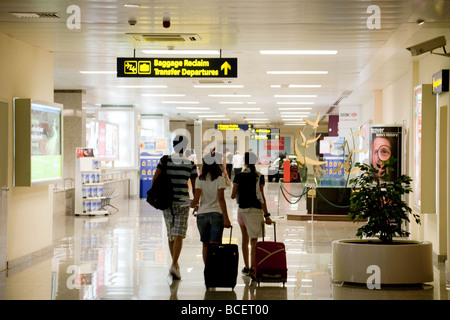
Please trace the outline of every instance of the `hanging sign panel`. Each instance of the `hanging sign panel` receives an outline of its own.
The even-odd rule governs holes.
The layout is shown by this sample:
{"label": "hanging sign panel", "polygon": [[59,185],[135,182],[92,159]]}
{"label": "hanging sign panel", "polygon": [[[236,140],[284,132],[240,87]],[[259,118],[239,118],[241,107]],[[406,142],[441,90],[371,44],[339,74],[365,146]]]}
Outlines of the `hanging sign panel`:
{"label": "hanging sign panel", "polygon": [[433,94],[438,94],[444,92],[448,92],[449,90],[449,69],[445,69],[433,74],[432,79],[432,84]]}
{"label": "hanging sign panel", "polygon": [[237,58],[117,58],[117,77],[140,77],[163,78],[237,78]]}

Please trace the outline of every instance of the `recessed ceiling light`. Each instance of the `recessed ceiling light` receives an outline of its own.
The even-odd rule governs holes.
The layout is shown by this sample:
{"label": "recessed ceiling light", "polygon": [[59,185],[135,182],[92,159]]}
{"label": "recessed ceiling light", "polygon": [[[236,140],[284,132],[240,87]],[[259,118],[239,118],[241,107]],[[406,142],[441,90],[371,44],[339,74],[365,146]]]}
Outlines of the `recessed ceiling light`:
{"label": "recessed ceiling light", "polygon": [[210,94],[207,96],[212,97],[250,97],[253,95],[247,94]]}
{"label": "recessed ceiling light", "polygon": [[268,71],[265,73],[272,75],[313,75],[324,74],[328,74],[328,71]]}
{"label": "recessed ceiling light", "polygon": [[261,110],[261,108],[257,107],[234,107],[236,108],[232,107],[234,108],[226,108],[229,110],[238,110],[242,111],[249,110]]}
{"label": "recessed ceiling light", "polygon": [[[198,114],[200,113],[204,114],[208,113],[209,114],[213,114],[217,112],[211,111],[202,111],[198,110],[196,111],[190,111],[187,113],[194,114]],[[196,108],[191,108],[194,109]]]}
{"label": "recessed ceiling light", "polygon": [[162,101],[162,103],[167,104],[198,104],[201,102],[195,101]]}
{"label": "recessed ceiling light", "polygon": [[279,108],[277,109],[281,111],[282,110],[311,110],[313,109],[308,107],[304,108],[300,107],[298,108],[294,108],[288,107],[290,108]]}
{"label": "recessed ceiling light", "polygon": [[321,85],[299,85],[291,84],[287,86],[290,88],[319,88],[323,86]]}
{"label": "recessed ceiling light", "polygon": [[221,118],[226,116],[224,115],[218,115],[210,114],[208,115],[198,115],[198,117],[202,117],[215,118]]}
{"label": "recessed ceiling light", "polygon": [[118,85],[117,88],[128,88],[147,89],[145,88],[152,89],[163,88],[167,88],[167,86],[165,85]]}
{"label": "recessed ceiling light", "polygon": [[298,121],[303,121],[303,119],[302,118],[298,118],[286,119],[284,118],[281,120],[286,121],[295,121],[300,122]]}
{"label": "recessed ceiling light", "polygon": [[288,125],[298,125],[299,126],[307,124],[304,122],[297,122],[295,123],[285,123],[283,124],[287,126]]}
{"label": "recessed ceiling light", "polygon": [[273,55],[332,55],[337,54],[337,50],[260,50],[260,54]]}
{"label": "recessed ceiling light", "polygon": [[211,85],[195,85],[192,87],[197,88],[244,88],[244,86],[242,85],[229,85],[225,84],[221,85],[213,85],[209,84]]}
{"label": "recessed ceiling light", "polygon": [[236,111],[233,113],[238,114],[264,114],[264,112],[262,111]]}
{"label": "recessed ceiling light", "polygon": [[277,102],[277,105],[310,105],[314,104],[314,102]]}
{"label": "recessed ceiling light", "polygon": [[79,71],[79,73],[84,74],[115,74],[118,72],[116,71]]}
{"label": "recessed ceiling light", "polygon": [[176,107],[176,109],[183,110],[210,110],[210,108],[208,107]]}
{"label": "recessed ceiling light", "polygon": [[274,97],[279,98],[315,98],[318,96],[316,95],[274,95]]}
{"label": "recessed ceiling light", "polygon": [[220,55],[220,50],[168,50],[159,50],[146,49],[141,51],[146,54],[159,55],[159,54],[164,55]]}
{"label": "recessed ceiling light", "polygon": [[140,6],[140,4],[135,4],[129,3],[131,4],[125,4],[122,6],[126,7],[139,8]]}
{"label": "recessed ceiling light", "polygon": [[10,12],[10,14],[19,18],[39,18],[39,14],[31,12]]}
{"label": "recessed ceiling light", "polygon": [[184,94],[163,94],[149,93],[145,93],[143,94],[142,95],[142,96],[147,97],[182,97],[186,95]]}
{"label": "recessed ceiling light", "polygon": [[297,115],[310,114],[310,112],[308,111],[296,111],[294,112],[280,112],[280,115]]}

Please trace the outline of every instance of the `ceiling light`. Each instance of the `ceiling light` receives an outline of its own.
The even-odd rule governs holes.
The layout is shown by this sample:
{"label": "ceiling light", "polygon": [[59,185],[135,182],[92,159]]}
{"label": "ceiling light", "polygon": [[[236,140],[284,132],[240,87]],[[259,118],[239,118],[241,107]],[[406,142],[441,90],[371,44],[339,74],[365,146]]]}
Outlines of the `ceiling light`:
{"label": "ceiling light", "polygon": [[299,85],[291,84],[287,86],[290,88],[319,88],[323,86],[319,85]]}
{"label": "ceiling light", "polygon": [[143,94],[142,95],[142,96],[147,97],[181,97],[186,95],[184,94],[159,94],[149,93],[145,93]]}
{"label": "ceiling light", "polygon": [[311,75],[324,74],[328,74],[328,71],[268,71],[265,73],[272,75]]}
{"label": "ceiling light", "polygon": [[285,121],[303,121],[303,119],[302,118],[298,118],[288,119],[283,118],[282,120]]}
{"label": "ceiling light", "polygon": [[299,115],[306,114],[310,114],[310,112],[298,111],[294,112],[280,112],[280,115],[287,115],[291,114],[292,115],[294,114]]}
{"label": "ceiling light", "polygon": [[[217,112],[211,111],[201,111],[197,110],[199,111],[190,111],[187,113],[194,114],[202,113],[204,114],[208,113],[209,114],[213,114]],[[193,109],[195,109],[194,107]]]}
{"label": "ceiling light", "polygon": [[166,88],[168,87],[165,85],[118,85],[117,88],[129,88],[148,89]]}
{"label": "ceiling light", "polygon": [[316,95],[274,95],[274,97],[279,98],[315,98],[318,96]]}
{"label": "ceiling light", "polygon": [[284,125],[304,125],[307,123],[303,122],[300,122],[296,123],[284,123]]}
{"label": "ceiling light", "polygon": [[210,110],[210,108],[206,107],[176,107],[176,109],[183,110]]}
{"label": "ceiling light", "polygon": [[243,111],[248,110],[261,110],[261,108],[257,107],[237,107],[235,108],[226,108],[229,110],[239,110]]}
{"label": "ceiling light", "polygon": [[332,55],[337,54],[337,50],[260,50],[260,54],[273,55]]}
{"label": "ceiling light", "polygon": [[277,102],[277,105],[310,105],[314,104],[314,102]]}
{"label": "ceiling light", "polygon": [[133,4],[129,3],[131,4],[125,4],[122,6],[126,7],[139,8],[140,6],[140,4]]}
{"label": "ceiling light", "polygon": [[210,121],[229,121],[232,119],[226,118],[207,118],[203,120]]}
{"label": "ceiling light", "polygon": [[250,97],[253,95],[247,94],[210,94],[207,96],[212,97]]}
{"label": "ceiling light", "polygon": [[[293,115],[295,114],[289,115],[281,115],[281,116],[283,119],[288,118],[297,118],[301,116],[307,116],[310,114],[308,113],[306,114],[297,114]],[[291,119],[285,119],[288,120],[293,120]],[[300,120],[302,120],[301,118]]]}
{"label": "ceiling light", "polygon": [[221,85],[195,85],[192,87],[197,88],[244,88],[244,86],[242,85],[230,85],[225,84]]}
{"label": "ceiling light", "polygon": [[79,73],[84,74],[115,74],[118,72],[116,71],[79,71]]}
{"label": "ceiling light", "polygon": [[10,12],[10,14],[15,16],[19,18],[39,18],[39,14],[30,12]]}
{"label": "ceiling light", "polygon": [[220,55],[220,50],[169,50],[171,49],[163,50],[157,50],[146,49],[141,51],[146,54],[159,55],[159,54],[164,55]]}
{"label": "ceiling light", "polygon": [[237,112],[233,112],[236,114],[264,114],[264,111],[235,111]]}
{"label": "ceiling light", "polygon": [[278,110],[311,110],[313,109],[308,107],[306,108],[300,108],[302,107],[296,108],[292,108],[288,107],[290,108],[278,108]]}
{"label": "ceiling light", "polygon": [[198,104],[201,102],[195,101],[162,101],[162,103],[167,104]]}
{"label": "ceiling light", "polygon": [[198,115],[198,117],[202,117],[217,118],[221,118],[226,116],[224,115],[213,115],[209,114],[211,115]]}

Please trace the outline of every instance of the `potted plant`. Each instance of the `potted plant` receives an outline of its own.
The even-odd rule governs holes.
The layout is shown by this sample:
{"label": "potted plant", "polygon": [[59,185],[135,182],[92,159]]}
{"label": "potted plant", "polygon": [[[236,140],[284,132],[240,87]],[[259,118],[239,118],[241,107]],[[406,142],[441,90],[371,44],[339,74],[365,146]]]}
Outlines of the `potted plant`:
{"label": "potted plant", "polygon": [[345,282],[366,283],[372,274],[371,270],[377,270],[379,284],[415,284],[433,281],[432,247],[430,242],[401,239],[396,239],[409,236],[409,232],[403,229],[406,222],[410,222],[409,216],[412,215],[416,223],[420,224],[420,216],[415,214],[404,200],[404,196],[412,191],[410,184],[412,180],[408,175],[398,175],[390,181],[384,180],[393,169],[396,159],[391,158],[384,162],[381,168],[375,168],[371,165],[358,163],[354,166],[359,168],[362,174],[350,180],[352,187],[349,216],[351,220],[358,221],[367,219],[367,223],[358,229],[356,235],[360,239],[346,239],[334,241],[332,245],[333,255],[333,280]]}

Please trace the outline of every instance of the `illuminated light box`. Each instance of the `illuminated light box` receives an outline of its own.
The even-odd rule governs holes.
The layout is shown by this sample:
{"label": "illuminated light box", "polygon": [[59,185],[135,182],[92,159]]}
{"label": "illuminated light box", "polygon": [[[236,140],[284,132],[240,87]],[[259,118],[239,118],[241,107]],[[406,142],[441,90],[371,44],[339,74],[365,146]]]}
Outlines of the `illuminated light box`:
{"label": "illuminated light box", "polygon": [[103,121],[97,121],[90,119],[86,119],[86,146],[94,149],[94,153],[96,157],[102,160],[119,160],[119,125],[110,123]]}
{"label": "illuminated light box", "polygon": [[28,186],[48,184],[56,182],[63,178],[62,133],[62,104],[25,99],[15,98],[14,103],[14,162],[15,166],[14,171],[14,186]]}

